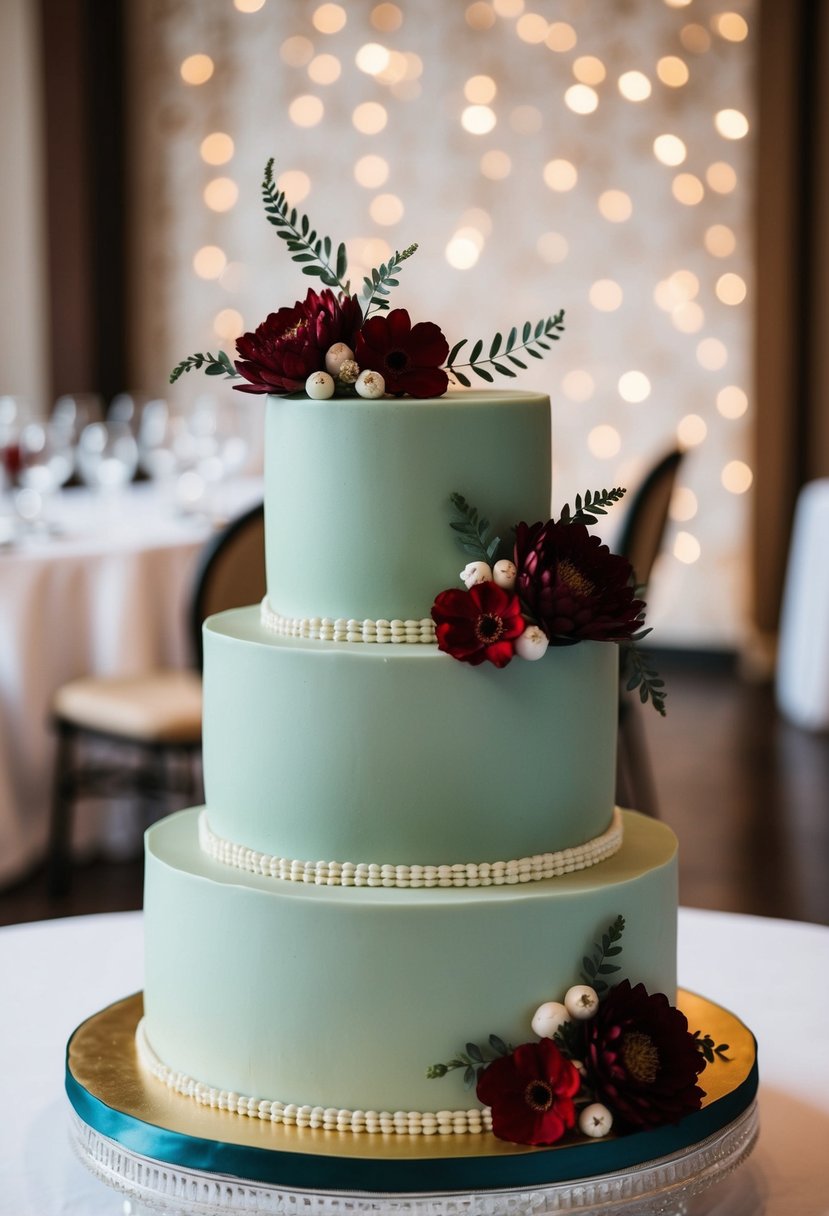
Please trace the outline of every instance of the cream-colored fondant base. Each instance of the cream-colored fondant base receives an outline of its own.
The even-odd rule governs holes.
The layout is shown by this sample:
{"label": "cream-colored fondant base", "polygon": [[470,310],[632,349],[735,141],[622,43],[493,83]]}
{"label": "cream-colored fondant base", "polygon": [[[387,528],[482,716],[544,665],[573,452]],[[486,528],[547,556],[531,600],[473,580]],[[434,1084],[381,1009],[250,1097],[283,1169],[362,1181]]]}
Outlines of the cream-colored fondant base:
{"label": "cream-colored fondant base", "polygon": [[676,981],[676,840],[665,824],[625,811],[624,845],[614,856],[589,870],[516,886],[450,889],[350,888],[279,881],[229,868],[206,857],[198,844],[198,810],[179,812],[148,831],[145,909],[146,969],[145,1006],[147,1035],[155,1053],[170,1068],[215,1089],[258,1097],[275,1094],[286,1104],[357,1111],[471,1110],[479,1105],[456,1072],[438,1081],[425,1078],[428,1066],[448,1060],[468,1042],[486,1042],[490,1033],[516,1044],[531,1039],[530,1018],[541,1002],[558,999],[580,978],[581,958],[620,912],[626,920],[619,975],[674,997]]}

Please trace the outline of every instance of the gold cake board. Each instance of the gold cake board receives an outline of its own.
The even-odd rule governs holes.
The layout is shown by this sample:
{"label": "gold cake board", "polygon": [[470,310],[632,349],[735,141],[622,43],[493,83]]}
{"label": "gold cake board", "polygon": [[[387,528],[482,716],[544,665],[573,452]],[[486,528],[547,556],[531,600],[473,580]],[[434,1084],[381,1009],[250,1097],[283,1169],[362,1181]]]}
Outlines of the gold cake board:
{"label": "gold cake board", "polygon": [[479,1213],[612,1212],[666,1212],[683,1210],[687,1198],[730,1172],[751,1152],[757,1137],[756,1089],[757,1081],[756,1045],[750,1031],[730,1012],[700,996],[681,991],[676,1002],[696,1028],[729,1045],[728,1059],[708,1066],[701,1079],[707,1092],[702,1109],[671,1128],[538,1148],[512,1144],[486,1134],[415,1136],[300,1129],[205,1107],[170,1090],[140,1068],[135,1045],[135,1030],[144,1008],[140,992],[91,1016],[75,1031],[68,1045],[66,1087],[74,1112],[74,1143],[84,1162],[105,1181],[158,1211],[208,1215],[228,1211],[319,1214],[333,1212]]}

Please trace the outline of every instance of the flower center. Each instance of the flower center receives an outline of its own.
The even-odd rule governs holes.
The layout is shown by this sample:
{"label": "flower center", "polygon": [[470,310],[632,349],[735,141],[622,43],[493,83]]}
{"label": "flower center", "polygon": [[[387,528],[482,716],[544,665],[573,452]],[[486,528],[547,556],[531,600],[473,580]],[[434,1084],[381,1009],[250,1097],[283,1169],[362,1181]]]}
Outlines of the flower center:
{"label": "flower center", "polygon": [[385,357],[385,364],[391,371],[396,373],[405,369],[409,363],[409,358],[407,353],[402,350],[392,350],[387,353]]}
{"label": "flower center", "polygon": [[656,1046],[650,1036],[638,1031],[632,1031],[625,1035],[621,1045],[621,1052],[624,1065],[629,1075],[636,1081],[648,1084],[653,1083],[658,1075],[659,1067],[659,1054]]}
{"label": "flower center", "polygon": [[475,627],[475,635],[478,641],[485,645],[498,641],[504,633],[504,624],[501,617],[490,614],[482,614],[477,620]]}
{"label": "flower center", "polygon": [[595,595],[595,587],[590,581],[572,562],[565,558],[559,561],[557,567],[558,579],[562,582],[572,591],[585,598]]}
{"label": "flower center", "polygon": [[533,1111],[544,1112],[550,1109],[554,1102],[554,1094],[550,1085],[540,1079],[535,1079],[529,1083],[524,1092],[524,1100]]}

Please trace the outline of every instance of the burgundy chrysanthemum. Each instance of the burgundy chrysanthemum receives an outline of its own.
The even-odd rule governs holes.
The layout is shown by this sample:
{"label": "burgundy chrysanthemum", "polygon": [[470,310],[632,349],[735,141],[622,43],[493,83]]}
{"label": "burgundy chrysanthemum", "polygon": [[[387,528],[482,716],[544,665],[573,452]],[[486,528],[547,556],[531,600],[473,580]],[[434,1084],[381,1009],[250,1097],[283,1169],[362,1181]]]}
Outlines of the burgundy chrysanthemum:
{"label": "burgundy chrysanthemum", "polygon": [[641,982],[632,988],[627,979],[613,988],[602,1002],[594,1019],[587,1023],[587,1049],[584,1060],[589,1081],[599,1099],[611,1109],[618,1123],[629,1128],[652,1127],[678,1122],[684,1115],[700,1108],[704,1092],[695,1082],[706,1063],[689,1031],[686,1016],[672,1005],[665,994],[649,994]]}
{"label": "burgundy chrysanthemum", "polygon": [[374,316],[365,322],[357,340],[355,358],[361,369],[378,371],[384,378],[386,389],[391,394],[408,394],[415,397],[441,396],[447,390],[448,376],[441,366],[449,355],[449,347],[439,327],[431,322],[421,322],[412,326],[409,314],[406,309],[394,309],[387,314]]}
{"label": "burgundy chrysanthemum", "polygon": [[506,666],[514,655],[514,641],[523,633],[525,626],[517,597],[492,582],[484,582],[473,586],[469,590],[451,589],[442,592],[437,596],[432,609],[432,617],[436,625],[436,635],[439,648],[459,660],[478,665],[487,660],[499,668]]}
{"label": "burgundy chrysanthemum", "polygon": [[362,319],[360,304],[356,297],[336,294],[326,287],[320,292],[309,289],[305,301],[297,301],[293,307],[284,307],[271,314],[251,333],[246,333],[237,339],[236,348],[241,358],[235,362],[236,370],[250,383],[233,386],[239,391],[256,394],[289,392],[303,388],[309,375],[324,368],[325,355],[329,347],[340,341],[353,348]]}
{"label": "burgundy chrysanthemum", "polygon": [[550,1039],[543,1039],[539,1042],[520,1045],[509,1055],[498,1058],[487,1067],[478,1081],[476,1093],[480,1101],[491,1108],[494,1133],[498,1138],[517,1143],[536,1145],[549,1145],[557,1142],[575,1124],[576,1114],[573,1100],[580,1087],[580,1076],[574,1066]]}
{"label": "burgundy chrysanthemum", "polygon": [[546,632],[552,643],[582,640],[627,640],[641,628],[644,603],[635,597],[632,585],[632,569],[627,559],[613,554],[584,524],[549,521],[530,525],[522,522],[517,525],[514,560],[518,571],[516,586],[522,604]]}

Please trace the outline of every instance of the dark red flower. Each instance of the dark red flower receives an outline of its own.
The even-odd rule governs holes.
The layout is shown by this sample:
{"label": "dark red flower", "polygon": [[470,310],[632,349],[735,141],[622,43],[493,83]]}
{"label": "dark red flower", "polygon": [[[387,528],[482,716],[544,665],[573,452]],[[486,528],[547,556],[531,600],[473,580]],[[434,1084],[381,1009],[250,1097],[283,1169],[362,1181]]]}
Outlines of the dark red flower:
{"label": "dark red flower", "polygon": [[523,633],[525,626],[517,596],[490,582],[484,582],[473,586],[468,590],[452,589],[441,592],[437,597],[432,608],[432,617],[436,625],[436,635],[439,648],[459,660],[478,666],[486,659],[501,669],[513,658],[515,640]]}
{"label": "dark red flower", "polygon": [[494,1133],[498,1138],[521,1144],[546,1145],[556,1143],[575,1124],[576,1114],[573,1100],[580,1087],[580,1076],[574,1066],[550,1039],[543,1039],[539,1042],[520,1045],[509,1055],[500,1057],[488,1066],[479,1079],[476,1092],[479,1100],[491,1108]]}
{"label": "dark red flower", "polygon": [[251,383],[233,386],[239,391],[251,393],[285,393],[303,388],[309,375],[324,368],[326,351],[337,342],[344,342],[353,349],[362,319],[360,304],[356,297],[335,294],[326,288],[319,293],[310,288],[304,301],[297,301],[293,307],[285,307],[272,314],[252,333],[246,333],[237,339],[236,348],[241,358],[235,362],[236,371]]}
{"label": "dark red flower", "polygon": [[595,1017],[587,1023],[587,1049],[584,1061],[589,1081],[599,1099],[611,1109],[618,1123],[629,1128],[652,1127],[677,1122],[686,1114],[699,1109],[705,1092],[695,1083],[706,1062],[689,1031],[686,1017],[662,993],[650,995],[641,983],[632,988],[627,979],[613,988],[601,1003]]}
{"label": "dark red flower", "polygon": [[413,326],[406,309],[395,309],[384,315],[376,315],[365,322],[357,340],[355,358],[361,369],[378,371],[384,378],[386,389],[391,394],[408,394],[415,397],[441,396],[447,390],[448,376],[441,366],[448,357],[449,347],[439,327],[431,322],[421,322]]}
{"label": "dark red flower", "polygon": [[623,557],[614,554],[583,524],[550,521],[531,525],[522,522],[517,525],[514,560],[518,570],[516,587],[523,606],[545,631],[552,643],[582,640],[627,640],[641,628],[644,603],[635,598],[630,563]]}

